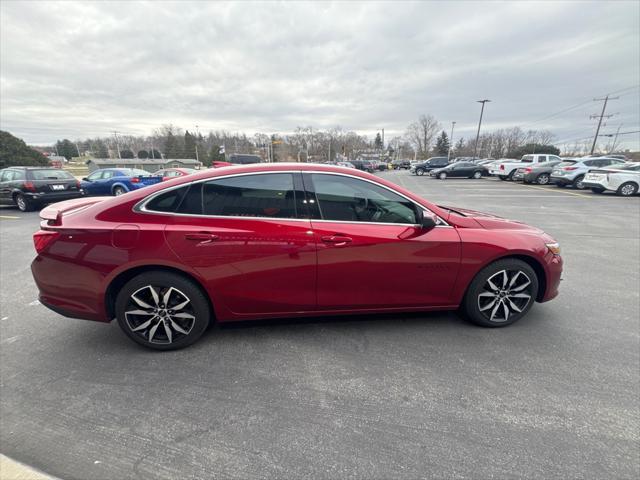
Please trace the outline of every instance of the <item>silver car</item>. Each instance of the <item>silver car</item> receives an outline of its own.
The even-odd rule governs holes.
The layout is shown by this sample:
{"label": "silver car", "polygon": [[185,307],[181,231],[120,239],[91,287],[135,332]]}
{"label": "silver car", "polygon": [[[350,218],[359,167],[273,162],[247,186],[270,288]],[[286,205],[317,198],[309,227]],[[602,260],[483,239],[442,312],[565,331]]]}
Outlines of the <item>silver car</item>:
{"label": "silver car", "polygon": [[620,159],[607,157],[586,157],[588,158],[565,159],[554,167],[551,173],[550,179],[552,183],[559,187],[563,187],[570,185],[577,189],[584,189],[587,187],[583,183],[585,174],[591,169],[620,165],[624,165],[626,162]]}

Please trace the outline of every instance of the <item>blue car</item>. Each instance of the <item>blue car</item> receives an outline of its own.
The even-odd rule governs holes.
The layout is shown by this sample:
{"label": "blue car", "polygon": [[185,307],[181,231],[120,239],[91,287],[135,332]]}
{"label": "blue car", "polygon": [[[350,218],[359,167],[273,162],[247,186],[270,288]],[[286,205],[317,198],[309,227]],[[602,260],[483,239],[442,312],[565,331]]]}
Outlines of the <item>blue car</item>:
{"label": "blue car", "polygon": [[152,176],[144,170],[127,168],[109,168],[96,170],[82,180],[81,187],[88,195],[113,195],[117,196],[131,191],[161,182],[163,178],[160,176]]}

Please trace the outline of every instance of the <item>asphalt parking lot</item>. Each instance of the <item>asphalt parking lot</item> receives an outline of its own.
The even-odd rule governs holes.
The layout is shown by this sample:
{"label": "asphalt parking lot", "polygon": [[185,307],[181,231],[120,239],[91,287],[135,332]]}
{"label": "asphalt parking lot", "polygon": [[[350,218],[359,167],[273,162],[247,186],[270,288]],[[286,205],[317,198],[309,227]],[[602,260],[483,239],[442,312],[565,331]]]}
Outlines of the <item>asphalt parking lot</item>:
{"label": "asphalt parking lot", "polygon": [[[442,181],[393,171],[380,174],[435,202],[486,211],[541,227],[561,243],[566,268],[559,298],[536,306],[523,321],[503,329],[482,329],[466,323],[452,313],[371,316],[274,322],[212,329],[200,342],[185,350],[161,353],[145,350],[129,341],[117,326],[65,319],[39,305],[29,266],[34,254],[31,235],[38,227],[38,214],[0,208],[0,292],[1,452],[64,479],[265,478],[419,478],[637,478],[640,471],[640,200],[550,187],[526,186],[491,179]],[[375,279],[378,289],[392,279]]]}

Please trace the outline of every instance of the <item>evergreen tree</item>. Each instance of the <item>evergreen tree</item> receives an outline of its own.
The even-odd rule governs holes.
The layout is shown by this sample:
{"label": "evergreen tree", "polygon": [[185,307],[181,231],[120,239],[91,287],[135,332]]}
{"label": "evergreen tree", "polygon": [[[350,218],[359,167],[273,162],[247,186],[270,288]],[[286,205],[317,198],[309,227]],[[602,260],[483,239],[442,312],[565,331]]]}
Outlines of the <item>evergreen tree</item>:
{"label": "evergreen tree", "polygon": [[383,144],[381,136],[379,132],[376,135],[374,143],[376,150],[380,150],[383,148]]}
{"label": "evergreen tree", "polygon": [[145,159],[149,158],[149,152],[146,150],[140,150],[139,152],[138,150],[137,157],[139,159]]}
{"label": "evergreen tree", "polygon": [[447,133],[443,130],[439,137],[437,138],[436,143],[436,150],[439,155],[447,155],[449,151],[450,142]]}
{"label": "evergreen tree", "polygon": [[220,161],[225,161],[225,154],[221,152],[221,148],[217,145],[213,145],[209,153],[209,155],[204,158],[201,157],[204,165],[210,167],[213,162]]}
{"label": "evergreen tree", "polygon": [[58,155],[64,157],[68,160],[74,157],[78,156],[78,151],[76,145],[68,139],[63,139],[62,141],[58,140],[56,143],[56,150]]}
{"label": "evergreen tree", "polygon": [[184,137],[185,148],[184,146],[184,158],[196,159],[196,146],[195,137],[186,130]]}
{"label": "evergreen tree", "polygon": [[124,149],[120,151],[120,158],[125,159],[132,159],[135,157],[133,151],[132,151],[128,149]]}
{"label": "evergreen tree", "polygon": [[178,149],[177,140],[173,133],[169,132],[166,139],[165,144],[165,154],[166,158],[172,159],[179,158],[178,153]]}
{"label": "evergreen tree", "polygon": [[39,152],[27,146],[24,141],[16,137],[5,131],[0,131],[0,168],[12,166],[44,166],[48,164],[47,158]]}

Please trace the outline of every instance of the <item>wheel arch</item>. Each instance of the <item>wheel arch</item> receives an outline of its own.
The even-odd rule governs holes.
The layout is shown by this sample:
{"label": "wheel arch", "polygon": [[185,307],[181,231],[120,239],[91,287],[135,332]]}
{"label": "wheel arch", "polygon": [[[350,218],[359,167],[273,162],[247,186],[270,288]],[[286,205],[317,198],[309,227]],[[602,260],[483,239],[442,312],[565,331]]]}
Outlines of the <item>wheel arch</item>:
{"label": "wheel arch", "polygon": [[110,320],[115,317],[115,303],[117,295],[121,288],[131,279],[143,273],[154,271],[159,271],[177,274],[194,282],[201,291],[207,300],[214,322],[216,318],[214,306],[206,289],[199,279],[193,275],[181,269],[164,265],[151,264],[133,267],[121,272],[112,279],[105,291],[104,301],[105,309]]}
{"label": "wheel arch", "polygon": [[498,261],[513,259],[521,260],[530,266],[535,272],[538,283],[538,291],[535,300],[538,302],[542,301],[546,292],[547,284],[546,272],[541,262],[534,257],[533,256],[521,253],[514,253],[493,258],[482,265],[477,270],[473,275],[464,289],[464,293],[461,298],[464,299],[473,280],[478,276],[481,271],[490,265]]}
{"label": "wheel arch", "polygon": [[111,185],[111,194],[114,195],[114,192],[116,187],[120,187],[124,189],[126,193],[131,191],[131,189],[127,187],[127,185],[122,182],[117,182]]}

